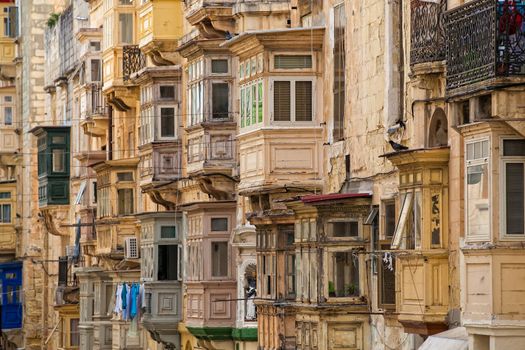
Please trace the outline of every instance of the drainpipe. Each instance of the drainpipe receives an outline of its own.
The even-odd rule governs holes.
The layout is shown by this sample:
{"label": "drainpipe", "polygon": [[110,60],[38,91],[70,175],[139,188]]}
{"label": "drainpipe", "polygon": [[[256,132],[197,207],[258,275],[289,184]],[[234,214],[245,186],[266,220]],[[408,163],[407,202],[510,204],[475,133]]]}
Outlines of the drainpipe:
{"label": "drainpipe", "polygon": [[113,149],[113,107],[110,105],[108,105],[108,118],[109,122],[108,123],[109,127],[108,131],[107,158],[107,160],[112,160],[113,158],[113,153],[112,155]]}

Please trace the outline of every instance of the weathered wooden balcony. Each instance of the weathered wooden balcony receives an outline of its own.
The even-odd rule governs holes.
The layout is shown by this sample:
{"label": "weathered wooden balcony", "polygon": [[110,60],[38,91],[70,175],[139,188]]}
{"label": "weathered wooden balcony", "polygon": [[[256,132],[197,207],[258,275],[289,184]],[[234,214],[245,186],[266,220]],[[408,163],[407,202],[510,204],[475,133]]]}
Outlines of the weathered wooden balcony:
{"label": "weathered wooden balcony", "polygon": [[443,16],[447,6],[447,0],[437,0],[433,2],[418,0],[411,0],[411,42],[410,61],[411,65],[440,61],[445,60],[445,40],[443,20]]}
{"label": "weathered wooden balcony", "polygon": [[525,77],[525,28],[523,24],[525,17],[525,0],[480,0],[469,2],[445,13],[447,74],[447,91],[477,85],[494,84],[496,80],[516,80],[514,78]]}

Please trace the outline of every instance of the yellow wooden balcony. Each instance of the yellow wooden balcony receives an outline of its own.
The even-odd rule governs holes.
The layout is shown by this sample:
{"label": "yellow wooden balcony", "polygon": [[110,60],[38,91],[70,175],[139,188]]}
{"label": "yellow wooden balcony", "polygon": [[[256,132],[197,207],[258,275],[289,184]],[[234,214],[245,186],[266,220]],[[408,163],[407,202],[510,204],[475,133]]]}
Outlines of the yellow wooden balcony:
{"label": "yellow wooden balcony", "polygon": [[13,181],[0,181],[0,230],[2,233],[0,236],[0,254],[14,254],[16,249],[16,181],[12,180]]}
{"label": "yellow wooden balcony", "polygon": [[397,295],[398,320],[403,324],[406,332],[427,335],[435,334],[448,329],[446,322],[449,302],[448,293],[448,253],[436,253],[435,254],[411,255],[400,256],[396,263]]}
{"label": "yellow wooden balcony", "polygon": [[268,190],[286,185],[291,187],[296,186],[302,188],[321,188],[323,171],[322,160],[322,129],[313,127],[311,128],[263,129],[239,136],[240,172],[240,179],[239,190],[247,194],[255,191]]}
{"label": "yellow wooden balcony", "polygon": [[139,46],[145,54],[151,54],[151,57],[160,64],[169,64],[172,58],[169,53],[173,52],[177,46],[177,40],[182,36],[183,30],[183,1],[179,0],[160,0],[156,1],[148,1],[138,9],[138,34]]}

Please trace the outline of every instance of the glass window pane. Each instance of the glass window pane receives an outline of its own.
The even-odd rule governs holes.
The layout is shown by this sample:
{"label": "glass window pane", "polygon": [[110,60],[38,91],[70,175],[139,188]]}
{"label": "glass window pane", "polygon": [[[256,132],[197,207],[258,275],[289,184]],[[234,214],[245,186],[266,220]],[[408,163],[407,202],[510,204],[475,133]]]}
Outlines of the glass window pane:
{"label": "glass window pane", "polygon": [[263,85],[262,81],[260,82],[258,82],[258,100],[257,98],[258,104],[258,123],[262,123],[263,119]]}
{"label": "glass window pane", "polygon": [[329,223],[329,232],[332,237],[355,237],[359,236],[359,226],[358,222],[352,221],[346,222],[335,222]]}
{"label": "glass window pane", "polygon": [[78,325],[79,327],[79,319],[70,319],[70,346],[73,347],[78,347],[80,344],[80,339]]}
{"label": "glass window pane", "polygon": [[252,91],[251,110],[252,120],[252,124],[256,124],[257,122],[257,89],[256,84],[253,84],[251,87]]}
{"label": "glass window pane", "polygon": [[118,215],[126,215],[133,214],[134,210],[134,206],[133,189],[118,189],[117,194],[118,192]]}
{"label": "glass window pane", "polygon": [[161,108],[161,137],[174,137],[175,135],[175,109],[173,108]]}
{"label": "glass window pane", "polygon": [[127,13],[122,13],[120,14],[119,15],[119,22],[120,40],[119,44],[132,44],[133,42],[133,14]]}
{"label": "glass window pane", "polygon": [[228,60],[226,59],[216,59],[212,60],[212,73],[219,74],[223,74],[228,73]]}
{"label": "glass window pane", "polygon": [[212,277],[223,277],[228,275],[228,242],[213,242],[212,245]]}
{"label": "glass window pane", "polygon": [[227,118],[229,110],[229,87],[228,83],[212,83],[212,118]]}
{"label": "glass window pane", "polygon": [[169,86],[160,86],[159,91],[161,100],[162,99],[174,99],[175,97],[175,87],[173,86],[167,85]]}
{"label": "glass window pane", "polygon": [[211,231],[228,231],[228,218],[212,218],[211,221]]}
{"label": "glass window pane", "polygon": [[274,65],[276,69],[305,69],[312,68],[312,55],[276,55],[274,58]]}
{"label": "glass window pane", "polygon": [[159,281],[170,280],[178,280],[178,245],[158,245],[158,269],[157,278]]}
{"label": "glass window pane", "polygon": [[65,170],[65,150],[63,149],[53,149],[52,152],[52,171],[55,172],[64,172]]}
{"label": "glass window pane", "polygon": [[240,108],[241,128],[245,126],[245,111],[244,107],[245,101],[245,87],[241,88],[240,107]]}
{"label": "glass window pane", "polygon": [[5,205],[1,205],[2,212],[1,215],[1,222],[4,223],[10,223],[11,221],[11,205],[9,204],[3,204]]}
{"label": "glass window pane", "polygon": [[503,143],[503,155],[506,156],[525,156],[525,140],[504,140]]}
{"label": "glass window pane", "polygon": [[506,219],[506,234],[524,234],[524,194],[525,196],[524,187],[524,163],[507,163],[505,166],[505,189]]}
{"label": "glass window pane", "polygon": [[359,264],[358,255],[351,252],[338,252],[333,254],[330,269],[328,287],[329,297],[350,297],[359,295]]}
{"label": "glass window pane", "polygon": [[395,211],[395,205],[394,201],[389,203],[384,204],[385,214],[385,225],[384,236],[387,237],[392,237],[394,233],[395,229],[396,222]]}
{"label": "glass window pane", "polygon": [[473,236],[488,236],[489,232],[489,188],[488,167],[486,163],[482,165],[472,166],[467,167],[467,207],[468,235]]}
{"label": "glass window pane", "polygon": [[172,239],[177,237],[176,234],[176,226],[161,226],[160,234],[160,238],[163,239]]}
{"label": "glass window pane", "polygon": [[5,125],[12,125],[13,112],[12,107],[4,107],[4,121]]}

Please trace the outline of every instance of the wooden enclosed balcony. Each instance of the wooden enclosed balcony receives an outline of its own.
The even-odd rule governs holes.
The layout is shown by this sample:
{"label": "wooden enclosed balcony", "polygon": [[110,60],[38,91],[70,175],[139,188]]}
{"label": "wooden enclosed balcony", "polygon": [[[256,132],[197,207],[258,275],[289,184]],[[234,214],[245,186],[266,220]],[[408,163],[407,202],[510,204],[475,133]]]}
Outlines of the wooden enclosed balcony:
{"label": "wooden enclosed balcony", "polygon": [[177,46],[177,40],[182,36],[183,10],[183,1],[161,0],[163,1],[147,1],[139,10],[139,14],[138,18],[139,22],[139,31],[138,35],[139,39],[139,46],[145,54],[150,54],[155,63],[162,65],[169,64],[173,64],[173,58],[170,52],[173,52]]}
{"label": "wooden enclosed balcony", "polygon": [[198,133],[194,135],[189,135],[187,147],[187,171],[189,175],[193,175],[211,173],[218,173],[231,174],[236,164],[236,140],[230,130],[215,130],[208,133]]}
{"label": "wooden enclosed balcony", "polygon": [[525,15],[525,0],[479,0],[468,2],[447,12],[445,16],[447,55],[447,82],[446,86],[449,93],[459,89],[466,90],[503,83],[522,81],[525,76],[525,33],[522,25]]}
{"label": "wooden enclosed balcony", "polygon": [[225,26],[233,28],[232,8],[236,1],[234,0],[190,0],[186,6],[184,12],[185,18],[193,25],[195,25],[206,20],[210,21],[211,28],[221,28],[223,31]]}

